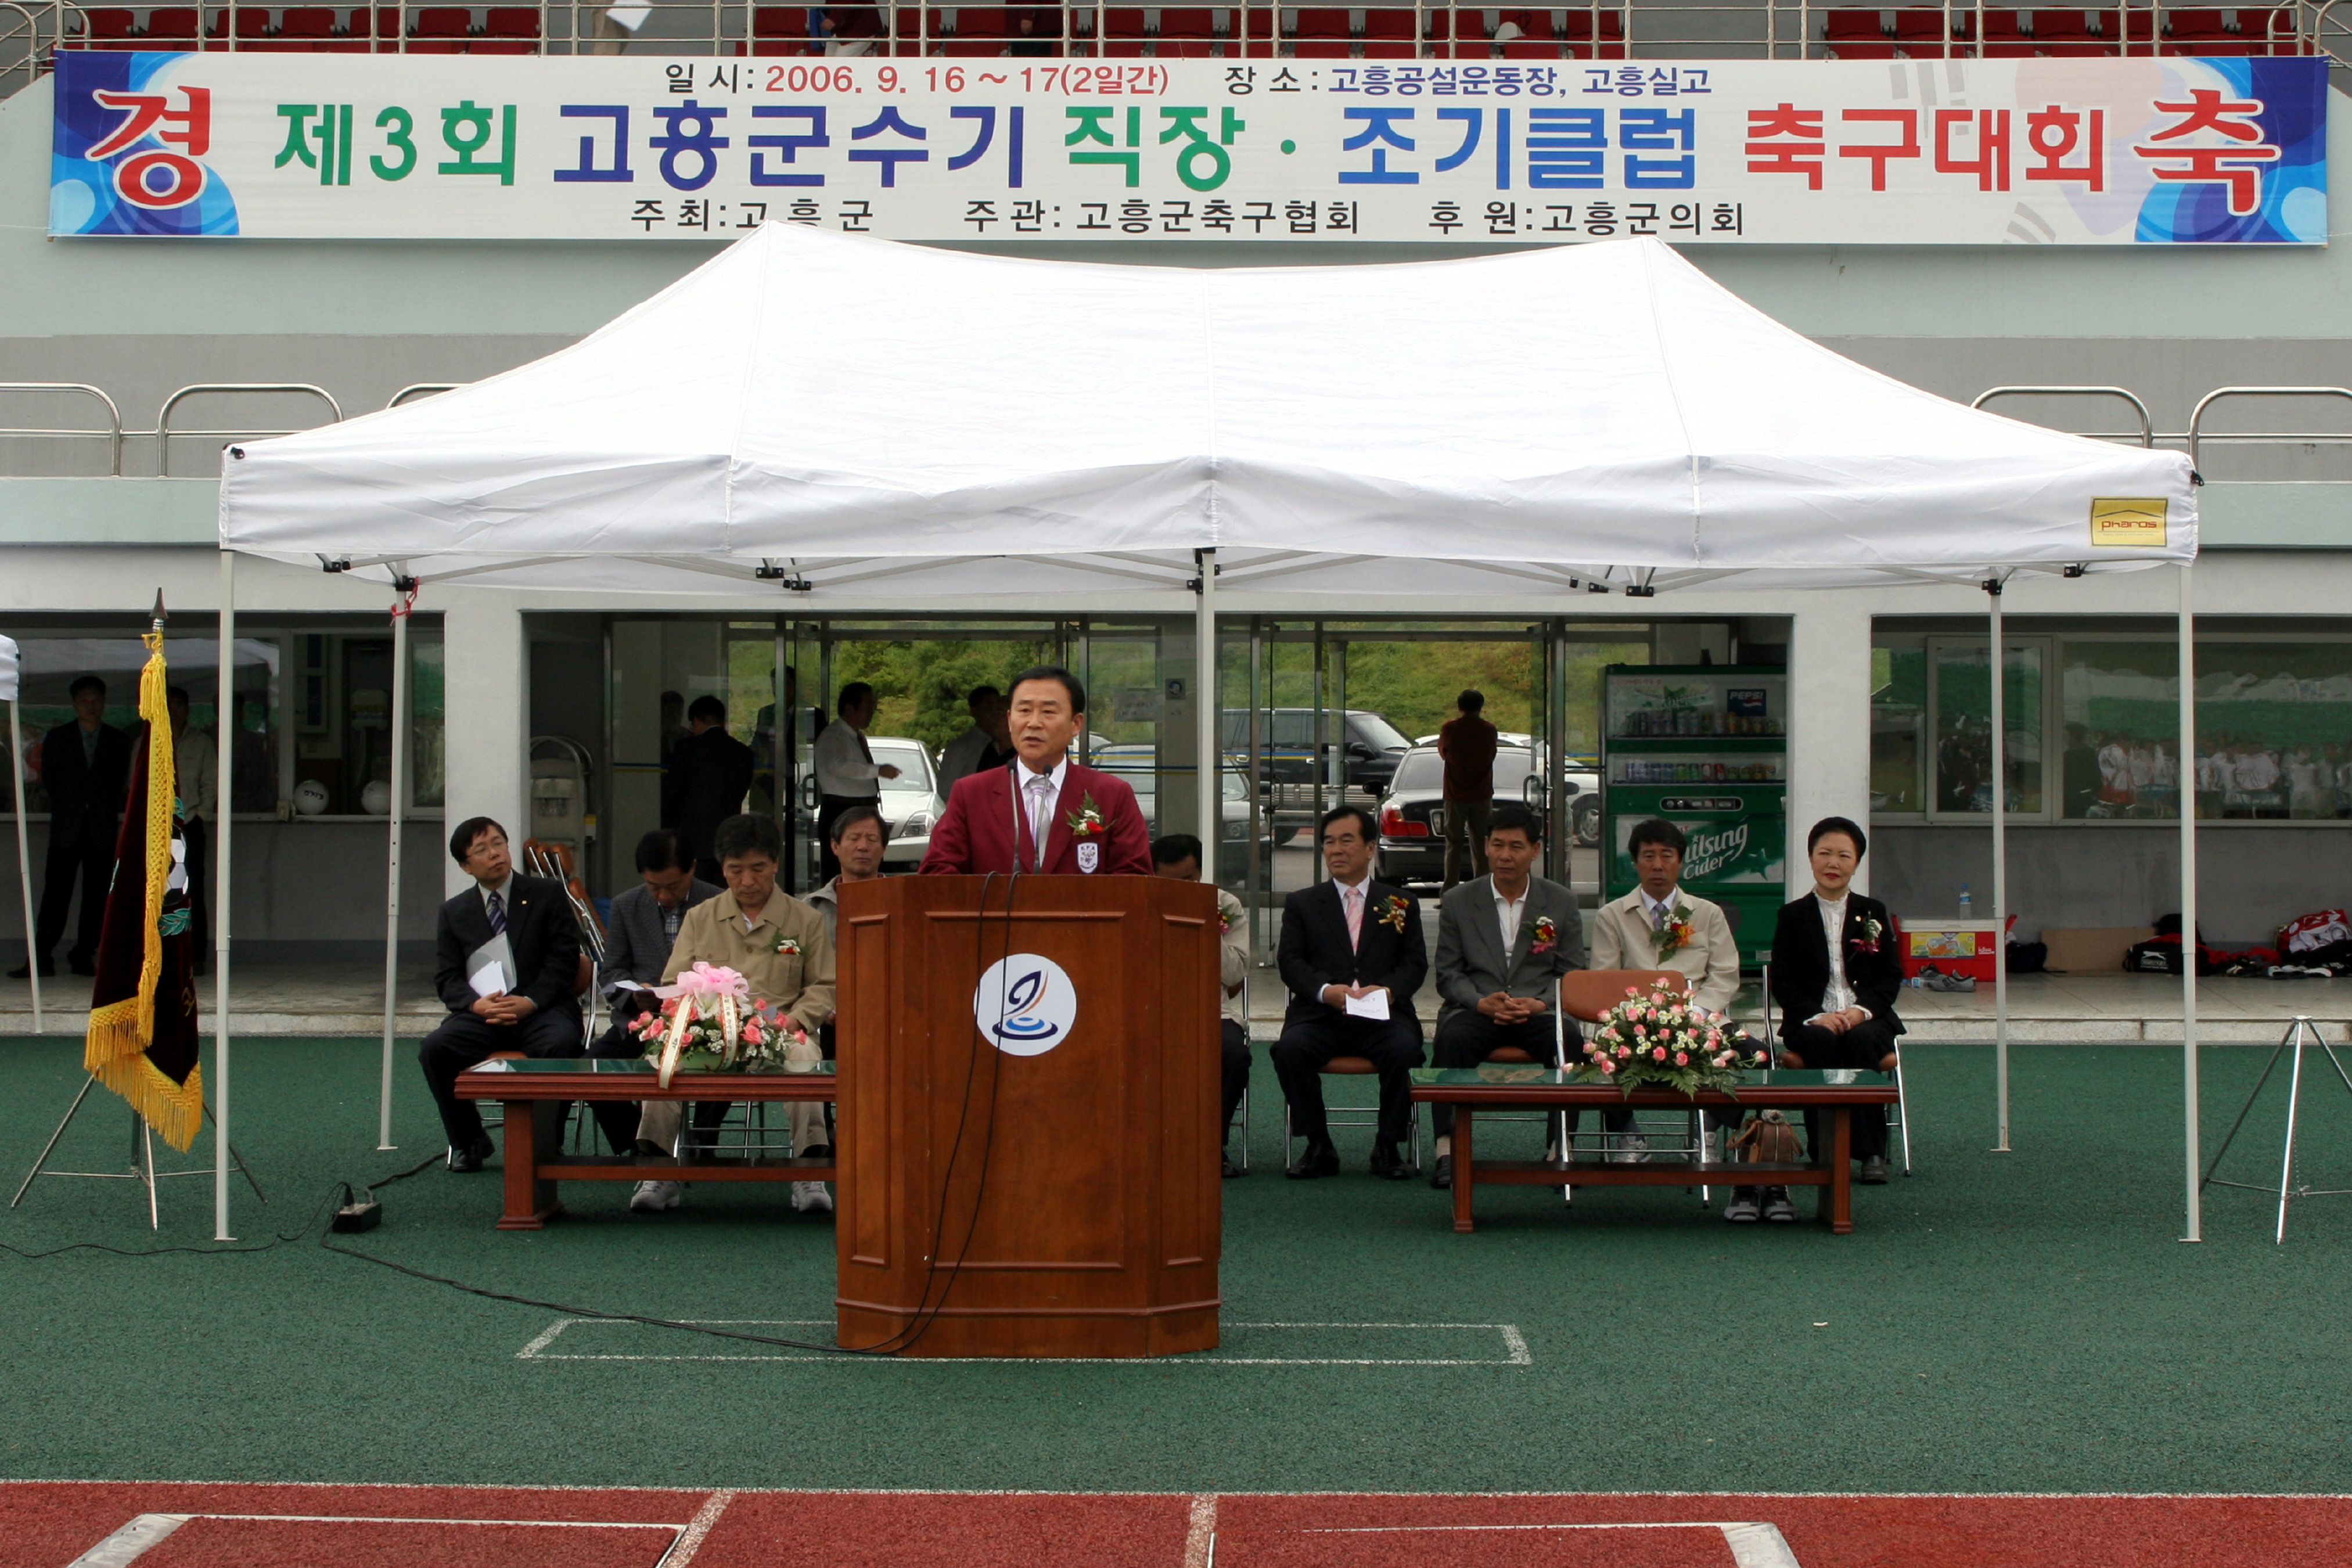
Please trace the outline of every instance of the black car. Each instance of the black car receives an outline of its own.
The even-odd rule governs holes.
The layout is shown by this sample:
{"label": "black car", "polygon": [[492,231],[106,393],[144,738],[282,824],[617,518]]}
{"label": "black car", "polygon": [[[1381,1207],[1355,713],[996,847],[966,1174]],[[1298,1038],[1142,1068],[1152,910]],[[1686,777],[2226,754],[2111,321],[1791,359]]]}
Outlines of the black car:
{"label": "black car", "polygon": [[[1326,714],[1330,738],[1324,746],[1318,746],[1318,710],[1310,707],[1279,707],[1259,710],[1257,731],[1263,781],[1274,786],[1309,787],[1330,775],[1328,745],[1336,744],[1344,753],[1346,784],[1375,797],[1385,793],[1400,762],[1412,742],[1378,712],[1353,710]],[[1245,710],[1225,710],[1223,716],[1224,751],[1245,757],[1251,746],[1250,713]]]}
{"label": "black car", "polygon": [[[1415,746],[1399,762],[1388,796],[1381,803],[1377,876],[1394,884],[1443,884],[1444,874],[1444,763],[1433,743]],[[1495,800],[1533,804],[1539,799],[1539,782],[1535,777],[1537,752],[1525,745],[1498,746],[1494,762]],[[1569,793],[1572,837],[1578,845],[1598,842],[1601,800],[1594,774],[1573,768],[1564,784]],[[1565,868],[1544,872],[1566,880]]]}

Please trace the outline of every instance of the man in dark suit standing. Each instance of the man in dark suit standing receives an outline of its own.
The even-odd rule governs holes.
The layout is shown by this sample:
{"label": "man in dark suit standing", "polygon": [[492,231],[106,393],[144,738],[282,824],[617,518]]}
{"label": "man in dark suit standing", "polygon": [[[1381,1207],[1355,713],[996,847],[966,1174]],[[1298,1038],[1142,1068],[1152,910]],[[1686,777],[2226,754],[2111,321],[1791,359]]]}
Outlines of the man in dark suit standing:
{"label": "man in dark suit standing", "polygon": [[77,678],[68,688],[76,720],[50,730],[40,744],[40,776],[49,800],[49,829],[42,893],[30,965],[13,973],[17,979],[28,976],[34,964],[45,977],[55,973],[54,950],[63,936],[78,878],[82,891],[75,942],[68,953],[73,973],[92,975],[131,759],[131,745],[126,733],[102,722],[108,687],[94,674]]}
{"label": "man in dark suit standing", "polygon": [[1328,1133],[1320,1069],[1337,1057],[1360,1057],[1372,1062],[1380,1080],[1380,1109],[1370,1168],[1374,1176],[1405,1180],[1411,1173],[1397,1152],[1411,1115],[1409,1071],[1423,1060],[1423,1036],[1412,999],[1429,972],[1418,906],[1403,890],[1375,881],[1371,873],[1378,826],[1369,811],[1345,805],[1325,814],[1319,825],[1321,847],[1329,879],[1287,896],[1277,953],[1278,966],[1290,996],[1283,1034],[1269,1054],[1290,1109],[1292,1133],[1307,1140],[1306,1151],[1286,1173],[1299,1180],[1337,1173],[1340,1164]]}
{"label": "man in dark suit standing", "polygon": [[[1543,839],[1540,818],[1526,805],[1507,801],[1495,805],[1483,848],[1491,874],[1458,885],[1444,895],[1435,966],[1441,1002],[1433,1063],[1439,1068],[1474,1068],[1505,1047],[1520,1050],[1535,1062],[1549,1066],[1581,1045],[1579,1030],[1558,1011],[1559,978],[1582,966],[1584,949],[1580,907],[1570,887],[1531,873]],[[1453,1106],[1433,1105],[1435,1161],[1430,1184],[1437,1188],[1450,1187]]]}
{"label": "man in dark suit standing", "polygon": [[[1832,816],[1815,824],[1809,835],[1809,856],[1816,889],[1780,909],[1772,951],[1770,976],[1774,999],[1782,1017],[1783,1064],[1790,1068],[1855,1068],[1891,1072],[1896,1065],[1896,1038],[1904,1030],[1894,1006],[1903,978],[1893,921],[1884,903],[1851,890],[1851,880],[1867,847],[1864,829],[1849,819]],[[1864,1105],[1851,1110],[1852,1153],[1862,1162],[1861,1182],[1875,1184],[1886,1181],[1887,1129],[1883,1107]],[[1809,1148],[1822,1150],[1826,1121],[1819,1112],[1807,1111]]]}
{"label": "man in dark suit standing", "polygon": [[721,700],[707,694],[696,699],[687,710],[691,731],[672,748],[664,784],[663,823],[678,830],[687,842],[698,875],[714,885],[721,879],[712,856],[712,837],[718,824],[740,811],[754,777],[756,759],[751,748],[734,739],[726,730],[727,709]]}
{"label": "man in dark suit standing", "polygon": [[460,823],[451,836],[450,852],[477,885],[443,903],[438,915],[436,986],[450,1015],[420,1046],[419,1061],[447,1131],[447,1169],[460,1173],[478,1172],[495,1148],[485,1133],[476,1105],[454,1094],[458,1074],[497,1051],[520,1051],[533,1058],[583,1056],[583,1026],[577,1004],[580,934],[562,886],[554,880],[514,874],[505,831],[495,820],[477,816]]}
{"label": "man in dark suit standing", "polygon": [[[723,889],[697,877],[682,835],[675,829],[657,828],[643,836],[634,857],[642,881],[614,896],[608,919],[603,963],[594,981],[609,1004],[612,1022],[591,1047],[589,1056],[605,1058],[633,1058],[645,1055],[646,1044],[627,1032],[628,1023],[659,1005],[653,995],[688,910],[718,895]],[[631,1101],[593,1101],[590,1106],[609,1144],[617,1154],[637,1152],[638,1108]]]}
{"label": "man in dark suit standing", "polygon": [[1074,763],[1067,756],[1085,723],[1086,694],[1082,683],[1066,668],[1040,666],[1016,676],[1007,696],[1009,729],[1015,758],[1011,767],[970,774],[957,783],[931,835],[919,870],[926,874],[1024,873],[1048,875],[1151,874],[1150,835],[1130,786],[1115,775]]}

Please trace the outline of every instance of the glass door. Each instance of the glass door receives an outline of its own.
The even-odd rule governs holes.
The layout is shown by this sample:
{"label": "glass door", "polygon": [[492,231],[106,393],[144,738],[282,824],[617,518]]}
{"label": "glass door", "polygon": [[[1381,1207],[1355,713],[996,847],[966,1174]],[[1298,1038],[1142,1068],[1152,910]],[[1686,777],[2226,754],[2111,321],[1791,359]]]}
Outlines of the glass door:
{"label": "glass door", "polygon": [[[1984,639],[1935,638],[1928,645],[1933,713],[1931,816],[1990,816],[1991,808],[1990,680],[1988,645]],[[2044,736],[2047,638],[2004,639],[2003,668],[2005,811],[2018,817],[2046,817]]]}

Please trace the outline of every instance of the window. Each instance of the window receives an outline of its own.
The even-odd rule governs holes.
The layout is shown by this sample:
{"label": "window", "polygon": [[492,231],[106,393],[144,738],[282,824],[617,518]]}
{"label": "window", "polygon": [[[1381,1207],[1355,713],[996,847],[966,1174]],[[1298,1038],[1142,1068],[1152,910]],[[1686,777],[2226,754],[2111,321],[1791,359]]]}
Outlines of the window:
{"label": "window", "polygon": [[2179,807],[2178,649],[2174,643],[2070,638],[2063,643],[2060,679],[2060,745],[2059,792],[2062,817],[2073,820],[2178,818]]}
{"label": "window", "polygon": [[2197,652],[2197,731],[2196,786],[2198,816],[2226,820],[2311,820],[2352,818],[2352,641],[2310,640],[2263,642],[2200,638]]}
{"label": "window", "polygon": [[[393,639],[388,632],[295,631],[285,637],[292,669],[293,808],[304,816],[383,816],[391,810]],[[441,806],[446,792],[445,668],[440,634],[421,631],[412,624],[409,640],[409,805],[412,808]]]}
{"label": "window", "polygon": [[[1930,642],[1934,709],[1933,750],[1934,792],[1931,810],[1938,814],[1990,814],[1991,807],[1991,743],[1990,659],[1984,640],[1938,639]],[[2003,659],[2005,811],[2021,816],[2034,816],[2043,813],[2043,642],[2008,642]]]}
{"label": "window", "polygon": [[1926,807],[1924,746],[1927,707],[1927,659],[1925,639],[1915,638],[1873,648],[1873,689],[1871,720],[1871,794],[1873,813],[1921,813]]}
{"label": "window", "polygon": [[[41,740],[50,729],[75,722],[69,686],[83,675],[95,675],[108,685],[101,722],[136,734],[140,722],[137,708],[140,673],[148,657],[143,642],[132,636],[41,637],[20,637],[20,717],[30,781],[26,805],[33,813],[46,813],[50,805],[39,778]],[[241,715],[239,743],[233,761],[234,809],[240,812],[272,811],[277,798],[272,719],[280,652],[274,642],[239,637],[235,649],[235,687]],[[189,728],[217,736],[217,640],[208,637],[170,637],[163,643],[168,683],[189,693]],[[0,809],[16,810],[16,759],[8,755],[5,732],[0,731]]]}

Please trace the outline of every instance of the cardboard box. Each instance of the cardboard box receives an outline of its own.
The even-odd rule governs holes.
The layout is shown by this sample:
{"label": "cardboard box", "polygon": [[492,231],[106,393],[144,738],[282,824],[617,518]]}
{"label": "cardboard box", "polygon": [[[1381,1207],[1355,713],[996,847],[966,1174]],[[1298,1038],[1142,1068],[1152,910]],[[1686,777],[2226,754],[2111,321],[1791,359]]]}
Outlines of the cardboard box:
{"label": "cardboard box", "polygon": [[1944,974],[1973,976],[1989,986],[1994,980],[1994,922],[1956,919],[1906,919],[1899,921],[1902,937],[1900,955],[1906,978],[1916,977],[1929,964]]}
{"label": "cardboard box", "polygon": [[2045,929],[2042,936],[2048,948],[2045,968],[2074,973],[2122,973],[2126,949],[2155,935],[2153,926],[2112,928]]}

